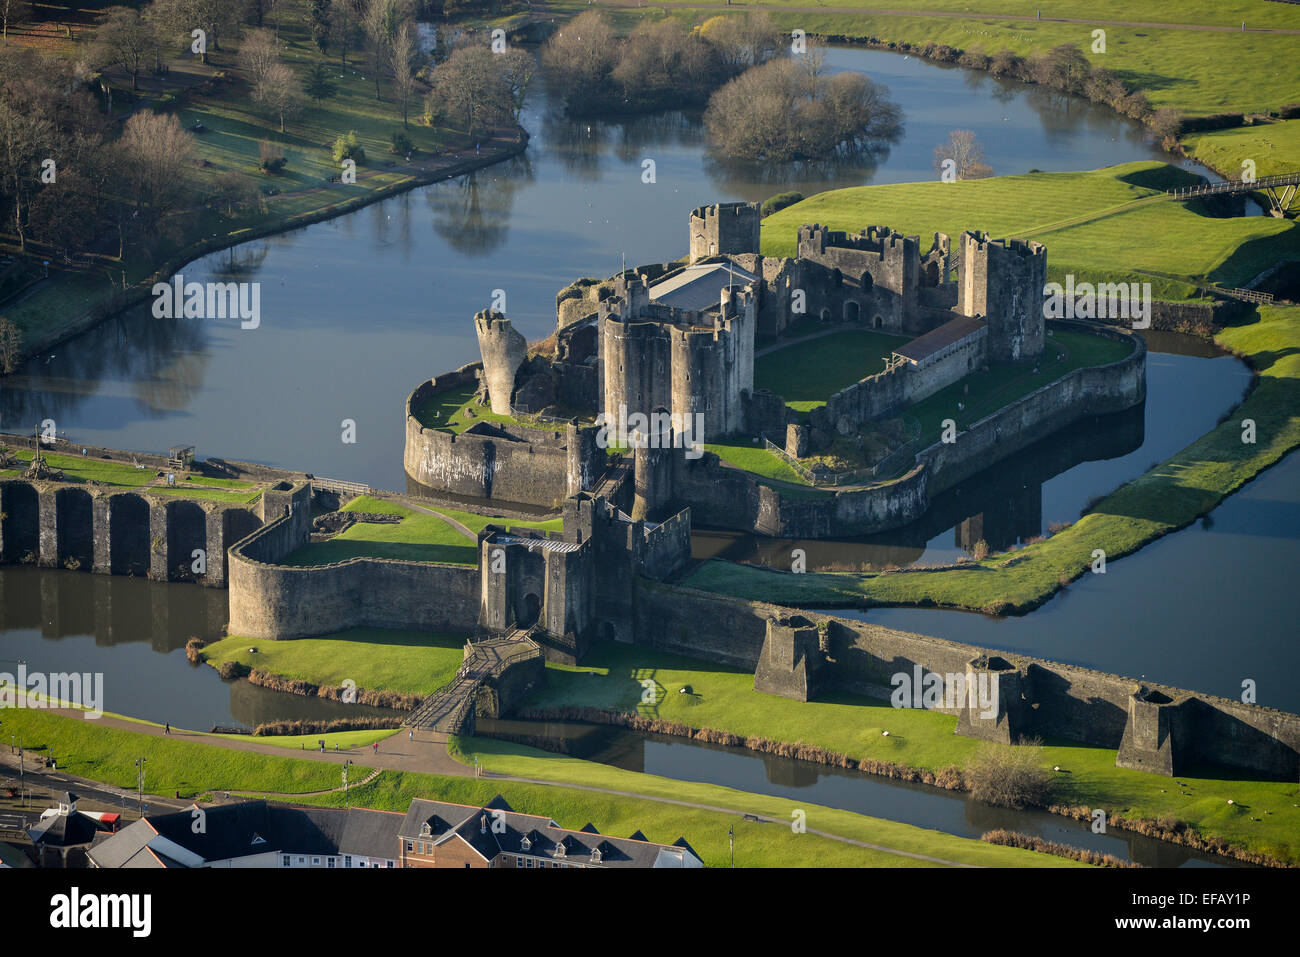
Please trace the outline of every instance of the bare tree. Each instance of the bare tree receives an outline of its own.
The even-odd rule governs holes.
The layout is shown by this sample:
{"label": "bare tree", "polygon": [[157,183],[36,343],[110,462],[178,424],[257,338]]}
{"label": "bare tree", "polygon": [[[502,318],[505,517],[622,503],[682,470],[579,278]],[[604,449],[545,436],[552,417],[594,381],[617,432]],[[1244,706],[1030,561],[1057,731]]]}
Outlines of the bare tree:
{"label": "bare tree", "polygon": [[105,12],[105,19],[96,34],[96,47],[92,56],[98,62],[118,65],[130,75],[133,91],[138,89],[138,77],[143,63],[153,51],[154,38],[152,26],[137,10],[127,7],[112,7]]}
{"label": "bare tree", "polygon": [[26,233],[25,226],[29,203],[39,190],[41,162],[48,157],[47,151],[54,137],[54,129],[49,120],[18,103],[0,99],[0,198],[12,204],[14,225],[22,249],[26,249]]}
{"label": "bare tree", "polygon": [[127,120],[116,146],[120,153],[125,183],[134,207],[133,218],[147,235],[167,217],[181,208],[188,194],[188,186],[196,156],[194,137],[184,130],[175,114],[158,114],[142,112],[133,115]]}
{"label": "bare tree", "polygon": [[444,115],[454,123],[461,124],[471,141],[485,127],[502,121],[512,113],[499,56],[483,45],[456,49],[448,60],[435,68],[432,75],[433,89],[426,104],[426,120],[431,123],[438,117]]}
{"label": "bare tree", "polygon": [[263,82],[272,66],[280,62],[280,47],[268,29],[251,29],[241,42],[238,55],[238,64],[247,73],[250,86],[255,89]]}
{"label": "bare tree", "polygon": [[986,162],[983,148],[973,130],[955,130],[950,132],[947,141],[934,149],[934,164],[936,171],[943,175],[946,169],[945,165],[950,159],[953,163],[952,170],[958,180],[984,178],[993,175],[992,167]]}
{"label": "bare tree", "polygon": [[291,68],[284,63],[276,62],[269,67],[253,93],[253,99],[279,118],[280,132],[285,132],[287,118],[294,116],[301,108],[303,97],[301,86]]}
{"label": "bare tree", "polygon": [[9,317],[0,316],[0,371],[7,375],[15,371],[22,357],[22,351],[23,337],[21,331]]}
{"label": "bare tree", "polygon": [[408,0],[366,0],[361,23],[370,45],[370,60],[375,82],[376,100],[380,99],[383,68],[390,60],[390,52],[401,25],[410,19],[411,9]]}
{"label": "bare tree", "polygon": [[410,21],[404,21],[398,29],[389,51],[389,65],[393,75],[393,90],[401,111],[404,130],[408,125],[409,106],[415,91],[415,63],[417,51],[415,31]]}
{"label": "bare tree", "polygon": [[518,48],[512,48],[498,55],[510,107],[515,123],[519,121],[536,69],[536,61],[530,53]]}

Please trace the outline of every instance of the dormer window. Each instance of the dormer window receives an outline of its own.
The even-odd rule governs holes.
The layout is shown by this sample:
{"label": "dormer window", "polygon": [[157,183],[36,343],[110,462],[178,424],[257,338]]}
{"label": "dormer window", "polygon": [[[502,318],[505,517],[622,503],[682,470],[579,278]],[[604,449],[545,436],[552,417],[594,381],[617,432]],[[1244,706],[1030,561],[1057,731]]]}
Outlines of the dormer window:
{"label": "dormer window", "polygon": [[521,848],[525,851],[530,851],[532,846],[531,840],[526,836],[521,839]]}
{"label": "dormer window", "polygon": [[430,837],[432,832],[430,823],[426,821],[421,825],[420,834],[421,837]]}
{"label": "dormer window", "polygon": [[591,861],[593,864],[597,864],[601,862],[601,853],[599,848],[593,848],[591,852]]}
{"label": "dormer window", "polygon": [[564,857],[566,853],[566,849],[563,842],[557,842],[555,849],[555,857]]}

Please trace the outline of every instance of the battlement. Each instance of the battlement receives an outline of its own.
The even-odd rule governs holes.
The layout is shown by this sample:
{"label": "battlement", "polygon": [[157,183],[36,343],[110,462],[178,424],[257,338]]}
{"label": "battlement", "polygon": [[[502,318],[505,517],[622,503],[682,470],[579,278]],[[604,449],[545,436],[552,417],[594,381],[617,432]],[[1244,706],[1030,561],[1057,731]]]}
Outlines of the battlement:
{"label": "battlement", "polygon": [[850,250],[862,253],[872,253],[882,257],[886,255],[901,255],[917,245],[917,237],[908,237],[888,226],[880,225],[869,226],[856,233],[832,230],[819,224],[803,224],[798,231],[798,251],[800,256],[815,257],[824,256],[828,249]]}
{"label": "battlement", "polygon": [[698,207],[692,211],[689,224],[689,248],[691,261],[710,256],[737,254],[757,254],[760,250],[760,206],[756,203],[737,202]]}
{"label": "battlement", "polygon": [[962,237],[964,249],[976,254],[987,255],[1009,254],[1024,259],[1046,257],[1046,247],[1037,241],[1012,238],[990,239],[986,232],[978,231],[966,231]]}

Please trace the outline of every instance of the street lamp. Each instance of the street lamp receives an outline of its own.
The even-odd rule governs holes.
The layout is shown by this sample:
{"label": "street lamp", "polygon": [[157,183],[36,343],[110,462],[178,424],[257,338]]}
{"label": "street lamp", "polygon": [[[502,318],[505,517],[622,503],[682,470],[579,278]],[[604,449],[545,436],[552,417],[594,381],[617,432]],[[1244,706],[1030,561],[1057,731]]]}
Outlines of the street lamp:
{"label": "street lamp", "polygon": [[145,768],[146,758],[142,756],[133,763],[138,769],[138,817],[143,818],[143,791],[145,776]]}

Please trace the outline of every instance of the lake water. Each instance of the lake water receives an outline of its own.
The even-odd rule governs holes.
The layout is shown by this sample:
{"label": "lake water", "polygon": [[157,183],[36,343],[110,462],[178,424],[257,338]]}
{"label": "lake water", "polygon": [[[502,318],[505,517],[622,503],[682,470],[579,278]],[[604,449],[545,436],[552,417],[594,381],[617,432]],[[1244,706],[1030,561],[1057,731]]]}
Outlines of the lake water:
{"label": "lake water", "polygon": [[[198,454],[261,462],[396,489],[402,489],[403,399],[419,381],[479,358],[471,317],[501,288],[513,324],[532,340],[553,331],[556,292],[576,277],[614,274],[622,265],[674,259],[685,251],[689,210],[717,201],[758,200],[792,187],[808,195],[828,187],[933,179],[933,151],[955,127],[975,130],[996,173],[1085,169],[1142,159],[1167,159],[1139,125],[1091,104],[882,51],[838,47],[827,55],[831,68],[863,70],[888,85],[907,115],[904,138],[873,160],[834,169],[727,167],[709,158],[698,116],[673,112],[617,121],[571,121],[557,114],[540,85],[522,120],[533,137],[526,155],[475,174],[403,194],[340,218],[204,257],[181,270],[187,280],[206,282],[230,276],[261,283],[261,327],[243,331],[235,320],[155,320],[144,305],[34,359],[6,382],[0,400],[0,427],[20,432],[49,417],[71,441],[142,451],[193,443]],[[656,161],[656,183],[641,183],[642,160]],[[356,421],[356,444],[341,442],[343,419]]]}

